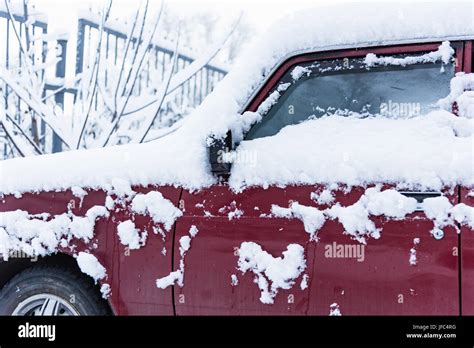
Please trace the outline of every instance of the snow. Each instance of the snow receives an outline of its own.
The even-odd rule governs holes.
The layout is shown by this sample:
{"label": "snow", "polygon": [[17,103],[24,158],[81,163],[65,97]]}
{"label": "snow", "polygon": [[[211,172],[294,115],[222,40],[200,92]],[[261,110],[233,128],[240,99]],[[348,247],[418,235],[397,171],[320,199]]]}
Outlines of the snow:
{"label": "snow", "polygon": [[255,113],[256,118],[255,118],[258,122],[261,118],[260,115],[262,115],[268,112],[273,105],[275,105],[281,96],[281,95],[278,91],[274,91],[262,102],[258,108],[257,113]]}
{"label": "snow", "polygon": [[99,217],[107,217],[109,213],[104,207],[98,206],[94,206],[87,211],[85,217],[77,216],[69,212],[61,214],[50,218],[49,214],[31,215],[27,211],[19,210],[0,213],[0,252],[6,260],[10,250],[22,251],[30,256],[44,256],[56,252],[58,248],[64,244],[67,245],[72,238],[82,239],[87,243],[93,238],[95,222]]}
{"label": "snow", "polygon": [[125,220],[127,221],[120,222],[117,227],[118,236],[119,236],[121,244],[128,246],[128,248],[132,250],[135,249],[139,249],[146,244],[147,233],[145,230],[140,236],[139,231],[135,226],[134,222],[130,220]]}
{"label": "snow", "polygon": [[156,286],[160,289],[165,289],[170,286],[174,285],[176,282],[181,288],[184,284],[183,282],[184,270],[184,264],[181,260],[180,263],[180,268],[177,270],[170,273],[166,276],[162,278],[157,279],[156,282]]}
{"label": "snow", "polygon": [[435,225],[439,227],[443,227],[448,225],[451,223],[451,219],[449,215],[449,212],[452,206],[447,197],[442,196],[440,197],[431,198],[423,200],[423,209],[425,213],[428,218],[435,221]]}
{"label": "snow", "polygon": [[243,211],[239,209],[235,209],[235,210],[228,213],[228,217],[229,221],[235,218],[238,219],[243,215]]}
{"label": "snow", "polygon": [[369,217],[383,215],[387,218],[396,219],[402,219],[408,214],[414,212],[417,208],[417,201],[413,198],[407,197],[392,189],[380,191],[380,187],[374,187],[366,190],[359,200],[352,205],[344,207],[338,203],[327,210],[327,215],[332,219],[337,219],[344,227],[345,231],[344,233],[349,235],[361,243],[366,244],[366,238],[369,237],[376,239],[380,238],[380,231]]}
{"label": "snow", "polygon": [[[8,1],[8,7],[6,2],[2,1],[1,3],[0,1],[0,11],[7,12],[9,7],[13,15],[23,17],[24,15],[24,11],[23,2]],[[42,13],[38,11],[34,11],[33,13],[29,13],[30,19],[28,19],[34,21],[43,22],[44,23],[48,21],[48,16],[44,13]]]}
{"label": "snow", "polygon": [[338,220],[344,227],[345,233],[361,243],[365,244],[367,236],[377,239],[380,237],[380,230],[376,228],[375,223],[369,218],[372,216],[384,216],[388,219],[403,219],[406,215],[415,211],[418,206],[416,199],[405,196],[393,189],[389,189],[382,191],[380,186],[376,186],[367,189],[357,202],[348,206],[342,206],[338,203],[329,208],[322,210],[309,206],[302,205],[297,202],[291,202],[289,209],[275,205],[271,207],[272,216],[291,219],[296,218],[303,222],[305,230],[310,236],[310,240],[317,240],[317,232],[324,224],[327,219]]}
{"label": "snow", "polygon": [[466,225],[469,226],[473,231],[474,229],[474,207],[469,206],[463,203],[459,203],[450,209],[451,216],[452,216],[455,221],[462,225]]}
{"label": "snow", "polygon": [[162,196],[164,195],[157,191],[151,191],[145,194],[137,194],[133,199],[131,205],[131,210],[136,213],[144,215],[150,215],[154,222],[163,224],[166,231],[169,231],[177,218],[182,216],[182,211],[175,207],[172,202]]}
{"label": "snow", "polygon": [[[296,218],[303,222],[305,230],[310,236],[310,240],[317,240],[316,232],[322,227],[327,219],[337,220],[344,226],[344,232],[362,244],[366,244],[368,236],[375,239],[380,238],[381,229],[377,229],[370,216],[383,216],[387,219],[400,220],[404,218],[409,214],[417,211],[419,205],[416,199],[406,196],[393,189],[387,189],[382,191],[380,186],[369,187],[356,203],[348,206],[342,206],[338,203],[324,210],[320,210],[314,207],[302,205],[297,202],[292,202],[289,208],[272,205],[271,210],[272,216],[291,219]],[[427,198],[420,205],[426,216],[434,222],[433,234],[437,233],[446,226],[456,226],[455,223],[468,226],[474,230],[474,208],[462,203],[453,206],[445,196]]]}
{"label": "snow", "polygon": [[272,205],[271,210],[272,214],[277,217],[287,218],[290,219],[295,218],[299,219],[303,222],[305,231],[310,235],[310,240],[316,240],[316,233],[323,225],[325,221],[325,217],[322,211],[321,211],[316,208],[302,205],[297,202],[292,202],[289,208],[284,208],[276,205]]}
{"label": "snow", "polygon": [[313,192],[311,193],[310,198],[320,205],[325,205],[329,204],[333,202],[335,198],[331,191],[332,190],[324,189],[320,194]]}
{"label": "snow", "polygon": [[[257,113],[240,113],[257,89],[271,74],[275,66],[289,55],[308,49],[322,51],[351,46],[372,46],[424,41],[434,42],[472,37],[474,33],[471,3],[461,3],[454,6],[448,3],[410,4],[346,4],[343,12],[339,6],[321,6],[295,13],[276,22],[267,33],[250,45],[234,68],[196,110],[188,118],[178,130],[160,139],[141,145],[129,145],[8,160],[0,163],[0,192],[7,194],[15,192],[66,190],[74,186],[83,188],[108,189],[116,177],[132,185],[174,185],[192,189],[199,189],[214,184],[216,180],[209,171],[207,141],[211,135],[224,136],[230,128],[235,142],[240,142],[245,131],[262,116]],[[355,120],[335,120],[334,124],[344,135],[351,134],[343,143],[338,133],[324,133],[316,131],[319,126],[329,125],[323,120],[313,123],[315,133],[311,139],[317,143],[304,151],[309,155],[318,155],[318,145],[323,144],[322,153],[330,143],[335,147],[335,155],[322,154],[316,166],[329,174],[323,175],[314,168],[314,161],[309,161],[307,168],[293,167],[294,159],[272,175],[272,163],[260,154],[269,155],[274,164],[280,165],[285,152],[281,144],[269,154],[256,146],[274,144],[269,140],[260,139],[242,147],[259,150],[259,166],[244,172],[241,164],[234,165],[231,181],[238,190],[244,184],[267,185],[280,180],[282,184],[318,180],[354,183],[379,181],[385,179],[438,187],[444,182],[473,184],[463,166],[467,150],[459,152],[461,159],[450,167],[453,172],[448,175],[444,161],[457,149],[461,139],[438,137],[432,144],[434,134],[424,130],[424,125],[434,117],[425,117],[399,127],[392,123],[372,120],[360,120],[377,127],[366,140],[356,132],[360,129]],[[349,144],[349,163],[340,162],[343,144]],[[374,159],[366,169],[356,163],[358,159],[368,156]],[[275,137],[284,142],[294,127],[288,127]],[[402,137],[405,142],[397,139],[403,126],[411,126],[412,131]],[[411,139],[414,129],[423,129],[422,140]],[[436,122],[429,129],[441,135]],[[436,161],[430,159],[440,148],[442,151]],[[423,145],[420,151],[413,152],[413,145]],[[67,140],[58,124],[53,127]],[[44,117],[47,122],[54,123],[54,117]],[[38,110],[40,115],[48,115],[48,110]],[[377,130],[385,131],[384,136],[377,137]],[[395,134],[386,134],[393,126]],[[407,150],[412,156],[402,156]],[[331,179],[333,172],[340,173]],[[2,72],[2,78],[10,78]],[[379,145],[388,135],[388,140]],[[320,141],[321,134],[326,142]],[[25,100],[31,99],[25,94]],[[307,140],[307,134],[301,138]]]}
{"label": "snow", "polygon": [[472,148],[474,129],[473,119],[460,118],[441,109],[428,114],[407,119],[392,119],[380,117],[361,118],[355,115],[348,117],[335,115],[309,120],[299,124],[285,127],[277,135],[242,142],[235,151],[255,154],[259,165],[249,166],[244,163],[234,163],[229,181],[232,188],[238,192],[252,186],[268,187],[275,184],[279,186],[317,183],[324,184],[340,183],[350,186],[366,186],[371,183],[403,184],[407,188],[438,191],[445,186],[454,186],[458,184],[473,186],[472,164],[474,153]]}
{"label": "snow", "polygon": [[244,211],[238,208],[237,209],[237,205],[236,201],[232,201],[228,206],[224,206],[219,209],[219,213],[223,214],[227,212],[227,216],[229,220],[230,221],[234,219],[239,219],[244,213]]}
{"label": "snow", "polygon": [[423,201],[422,207],[427,217],[433,221],[434,225],[432,232],[434,235],[447,226],[453,226],[457,229],[456,223],[469,226],[470,228],[474,230],[474,207],[470,207],[463,203],[460,203],[453,206],[446,197],[442,196],[440,197],[428,198]]}
{"label": "snow", "polygon": [[336,303],[334,303],[330,305],[330,309],[329,316],[340,316],[342,315],[340,309],[339,305]]}
{"label": "snow", "polygon": [[379,186],[374,188],[370,188],[366,190],[364,196],[361,197],[358,203],[362,203],[366,207],[368,214],[376,216],[384,215],[385,217],[393,219],[403,219],[406,215],[415,211],[418,205],[416,199],[409,197],[407,197],[392,189],[381,191]]}
{"label": "snow", "polygon": [[301,281],[300,286],[301,290],[304,290],[308,288],[308,286],[309,276],[306,274],[304,274]]}
{"label": "snow", "polygon": [[233,286],[233,287],[238,285],[239,282],[238,281],[237,275],[233,274],[231,276],[231,286]]}
{"label": "snow", "polygon": [[456,99],[456,102],[458,110],[457,112],[460,117],[473,118],[474,116],[474,91],[467,91],[463,93]]}
{"label": "snow", "polygon": [[458,109],[458,115],[462,117],[470,118],[474,118],[474,111],[473,107],[474,103],[472,91],[474,91],[474,73],[467,74],[459,71],[450,83],[450,94],[446,97],[437,102],[439,106],[448,111],[451,111],[453,103],[456,102]]}
{"label": "snow", "polygon": [[190,228],[189,233],[192,238],[194,238],[197,234],[199,232],[198,228],[194,225],[193,224]]}
{"label": "snow", "polygon": [[299,66],[297,66],[292,70],[291,75],[292,79],[295,81],[299,80],[304,74],[310,75],[311,70],[305,67]]}
{"label": "snow", "polygon": [[103,299],[108,299],[110,297],[111,293],[111,288],[109,284],[105,283],[101,286],[100,290]]}
{"label": "snow", "polygon": [[82,239],[86,242],[93,238],[93,236],[95,221],[100,217],[108,217],[109,213],[105,207],[101,206],[94,206],[89,209],[86,213],[85,217],[79,217],[72,214],[69,214],[72,219],[69,228],[70,232],[73,236],[77,238]]}
{"label": "snow", "polygon": [[104,278],[107,276],[106,269],[103,267],[95,256],[89,253],[83,252],[79,252],[76,258],[77,263],[81,271],[91,277],[96,281]]}
{"label": "snow", "polygon": [[417,251],[416,249],[417,247],[420,243],[420,238],[414,238],[413,241],[413,246],[410,250],[409,264],[412,266],[416,266],[418,262],[417,259]]}
{"label": "snow", "polygon": [[109,196],[107,196],[106,199],[105,203],[105,207],[109,210],[112,210],[115,205],[115,203],[114,199],[113,199]]}
{"label": "snow", "polygon": [[244,274],[249,270],[256,275],[256,282],[261,292],[260,301],[265,304],[273,304],[275,297],[280,289],[291,289],[297,279],[306,268],[306,261],[303,246],[296,244],[288,244],[286,251],[282,252],[283,257],[274,257],[263,249],[259,244],[252,242],[243,242],[239,249],[238,269]]}
{"label": "snow", "polygon": [[129,196],[133,196],[134,192],[131,187],[130,183],[126,180],[119,178],[112,178],[111,182],[112,188],[112,190],[110,190],[110,193],[115,194],[117,197],[122,198]]}
{"label": "snow", "polygon": [[166,276],[156,280],[156,286],[161,289],[165,289],[170,286],[176,284],[181,287],[185,286],[184,285],[185,259],[186,253],[190,250],[191,246],[191,241],[197,234],[199,232],[195,225],[192,225],[189,230],[189,235],[182,236],[179,241],[180,260],[178,269],[170,273]]}
{"label": "snow", "polygon": [[71,189],[73,195],[76,197],[80,198],[80,206],[82,206],[83,200],[87,194],[87,191],[83,189],[82,188],[77,186],[73,186]]}
{"label": "snow", "polygon": [[364,61],[367,66],[372,67],[378,65],[384,65],[405,66],[414,64],[425,63],[434,63],[441,60],[444,64],[448,64],[453,58],[455,52],[448,41],[444,41],[440,46],[437,51],[431,52],[423,55],[413,56],[409,56],[401,58],[387,57],[378,57],[372,53],[368,53]]}
{"label": "snow", "polygon": [[184,256],[189,249],[190,248],[191,238],[188,236],[184,236],[180,238],[180,247],[179,249],[181,257],[185,257]]}

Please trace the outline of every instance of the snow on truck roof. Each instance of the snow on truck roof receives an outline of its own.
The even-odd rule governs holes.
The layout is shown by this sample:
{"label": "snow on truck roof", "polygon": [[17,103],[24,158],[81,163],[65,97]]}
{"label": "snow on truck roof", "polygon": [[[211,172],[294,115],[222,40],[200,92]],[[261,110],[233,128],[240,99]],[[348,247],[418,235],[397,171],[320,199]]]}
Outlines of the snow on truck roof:
{"label": "snow on truck roof", "polygon": [[[224,135],[230,128],[237,143],[250,126],[262,117],[257,113],[240,113],[255,91],[281,61],[292,55],[306,51],[321,51],[347,47],[368,47],[399,43],[436,42],[474,38],[474,9],[471,2],[448,3],[388,4],[341,4],[308,9],[280,19],[267,32],[250,45],[229,73],[177,131],[160,139],[141,145],[135,144],[96,149],[65,152],[57,154],[7,160],[0,162],[0,193],[5,194],[32,191],[66,190],[75,187],[101,188],[109,190],[123,182],[133,185],[174,185],[196,190],[215,183],[208,161],[207,148],[209,135]],[[383,151],[370,152],[370,131],[365,132],[359,120],[334,119],[340,127],[356,127],[359,132],[346,141],[357,141],[357,136],[362,137],[367,145],[365,155],[370,157],[370,161],[354,163],[347,176],[325,173],[323,178],[313,171],[305,172],[303,167],[296,165],[298,172],[291,176],[291,167],[260,168],[260,172],[252,172],[252,185],[315,183],[335,176],[341,184],[364,184],[381,179],[387,174],[386,180],[411,184],[421,184],[437,189],[443,184],[464,183],[472,185],[472,145],[472,121],[465,119],[456,120],[449,112],[441,111],[431,117],[433,122],[402,120],[373,121],[388,142],[387,132],[394,129],[393,139],[403,139],[405,145],[420,135],[404,130],[427,126],[423,140],[417,139],[415,146],[432,143],[435,147],[425,146],[418,159],[415,151],[409,163],[384,163],[390,167],[383,169],[377,159],[384,155]],[[242,164],[233,169],[231,184],[237,189],[245,187],[248,176]],[[451,173],[438,164],[444,160],[449,161],[453,152],[460,153],[453,165],[460,165],[459,170]],[[324,163],[326,157],[319,158],[306,164],[337,171],[338,162]],[[333,130],[332,122],[315,120],[320,126],[313,129],[324,140],[331,141],[330,136],[323,137],[326,126]],[[272,137],[277,141],[287,141],[294,129]],[[258,144],[273,146],[267,138],[249,149],[259,152]],[[465,129],[462,138],[452,135],[461,128]],[[448,146],[440,139],[440,134],[445,135]],[[441,151],[444,155],[435,159],[436,151]],[[392,127],[390,122],[400,122],[398,127]],[[333,151],[347,151],[342,146]],[[386,151],[397,150],[395,144]],[[372,140],[378,144],[381,139],[376,137]],[[286,146],[276,146],[283,152]],[[404,156],[397,156],[398,160],[402,161]],[[464,159],[468,167],[461,165]],[[285,172],[280,177],[278,170]],[[423,168],[416,167],[423,162]]]}

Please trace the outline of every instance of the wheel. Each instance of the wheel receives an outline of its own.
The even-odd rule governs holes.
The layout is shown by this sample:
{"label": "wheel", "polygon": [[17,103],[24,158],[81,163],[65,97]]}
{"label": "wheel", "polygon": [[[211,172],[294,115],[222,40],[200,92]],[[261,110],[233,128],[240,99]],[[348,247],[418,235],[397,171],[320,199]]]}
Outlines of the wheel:
{"label": "wheel", "polygon": [[39,316],[45,315],[56,316],[101,315],[106,315],[110,314],[106,303],[96,289],[91,279],[82,274],[77,274],[66,268],[47,265],[38,265],[20,272],[9,281],[0,291],[0,315]]}

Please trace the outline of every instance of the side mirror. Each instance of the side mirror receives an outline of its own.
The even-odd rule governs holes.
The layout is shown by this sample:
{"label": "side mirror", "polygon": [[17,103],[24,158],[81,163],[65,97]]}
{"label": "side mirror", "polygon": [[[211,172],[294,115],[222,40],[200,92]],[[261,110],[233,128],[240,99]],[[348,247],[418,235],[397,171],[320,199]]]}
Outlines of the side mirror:
{"label": "side mirror", "polygon": [[212,173],[218,176],[226,176],[230,175],[231,162],[227,161],[225,154],[229,153],[232,149],[232,135],[229,130],[224,138],[212,138],[212,141],[209,147],[209,159]]}

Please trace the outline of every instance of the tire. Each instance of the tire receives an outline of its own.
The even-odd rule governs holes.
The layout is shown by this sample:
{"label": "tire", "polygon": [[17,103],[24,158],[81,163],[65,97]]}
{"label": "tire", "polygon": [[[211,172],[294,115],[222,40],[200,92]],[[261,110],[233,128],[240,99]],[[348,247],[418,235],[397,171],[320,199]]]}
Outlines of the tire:
{"label": "tire", "polygon": [[64,267],[49,265],[37,265],[21,272],[14,276],[0,291],[0,315],[90,315],[94,316],[110,314],[106,301],[102,299],[99,292],[91,279],[85,275],[76,273]]}

